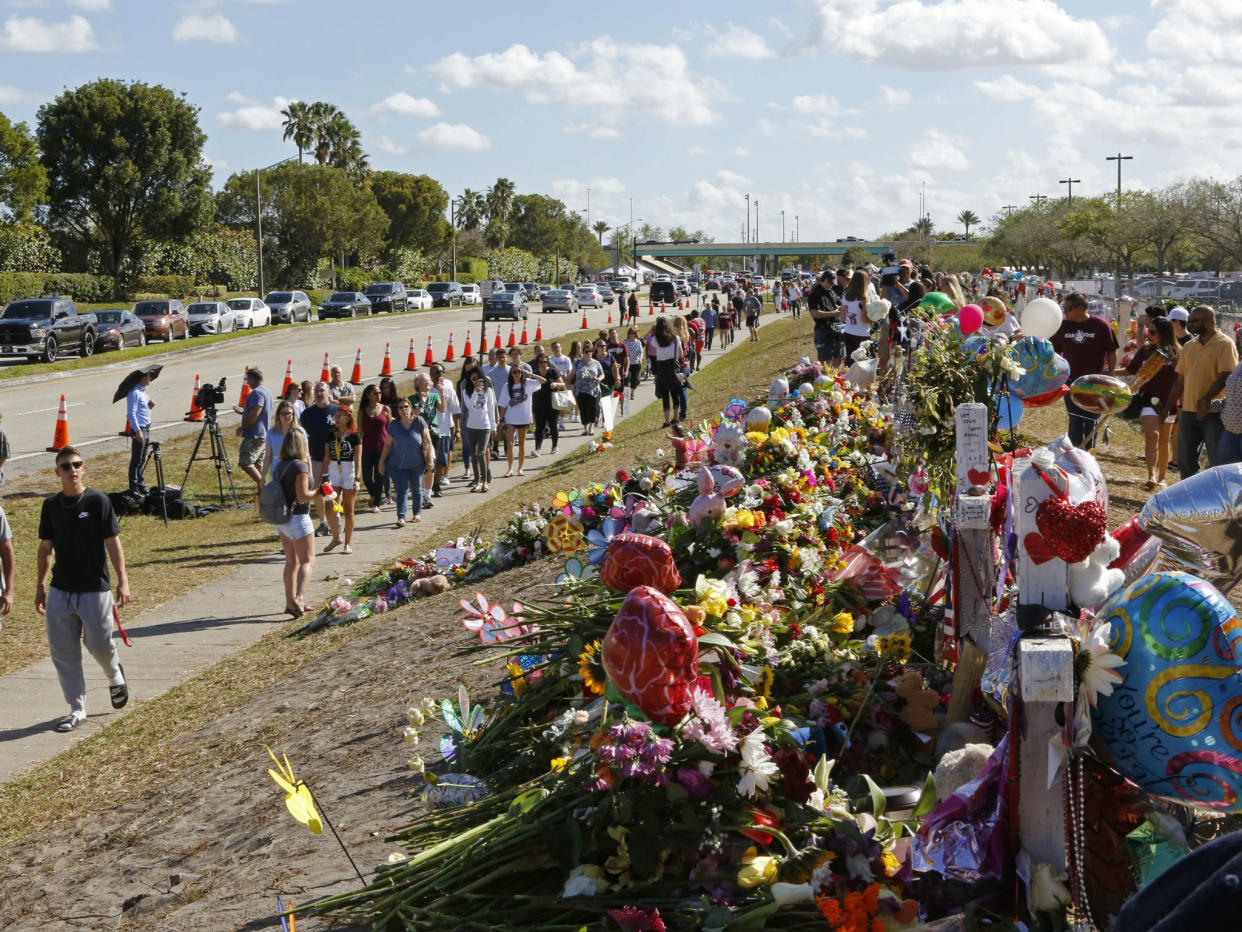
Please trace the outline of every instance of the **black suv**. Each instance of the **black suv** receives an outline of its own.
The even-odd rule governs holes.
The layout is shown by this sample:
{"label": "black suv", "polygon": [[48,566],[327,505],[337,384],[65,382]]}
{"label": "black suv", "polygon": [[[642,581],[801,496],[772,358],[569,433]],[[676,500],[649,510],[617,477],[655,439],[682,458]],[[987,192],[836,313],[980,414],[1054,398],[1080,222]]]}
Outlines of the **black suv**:
{"label": "black suv", "polygon": [[369,285],[364,292],[370,302],[375,313],[384,312],[396,312],[406,310],[408,300],[406,290],[401,282],[380,282]]}
{"label": "black suv", "polygon": [[456,282],[432,282],[427,285],[427,290],[432,296],[433,307],[461,307],[464,301],[464,294],[460,284]]}
{"label": "black suv", "polygon": [[651,304],[659,303],[672,305],[678,303],[677,289],[674,283],[670,281],[656,281],[651,284],[650,291],[649,300]]}

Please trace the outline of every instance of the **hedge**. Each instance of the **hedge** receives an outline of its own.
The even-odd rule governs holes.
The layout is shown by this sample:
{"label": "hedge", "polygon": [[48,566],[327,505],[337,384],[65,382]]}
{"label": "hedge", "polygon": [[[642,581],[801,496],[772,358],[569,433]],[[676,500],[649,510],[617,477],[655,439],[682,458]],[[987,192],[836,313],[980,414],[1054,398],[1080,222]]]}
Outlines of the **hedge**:
{"label": "hedge", "polygon": [[84,303],[97,303],[112,300],[116,294],[115,281],[111,276],[80,273],[0,272],[0,303],[19,299],[45,297],[53,294],[68,297]]}
{"label": "hedge", "polygon": [[127,290],[131,293],[157,293],[168,297],[183,298],[198,293],[193,275],[139,275],[131,282]]}

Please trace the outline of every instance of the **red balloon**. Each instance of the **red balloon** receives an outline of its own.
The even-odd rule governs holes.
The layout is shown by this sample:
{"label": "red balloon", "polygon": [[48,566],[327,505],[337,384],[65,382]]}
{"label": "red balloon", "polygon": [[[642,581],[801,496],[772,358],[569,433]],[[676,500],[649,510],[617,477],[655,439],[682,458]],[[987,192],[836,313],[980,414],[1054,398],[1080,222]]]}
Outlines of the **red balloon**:
{"label": "red balloon", "polygon": [[965,304],[958,313],[962,334],[969,335],[980,329],[984,321],[984,316],[982,308],[974,304]]}
{"label": "red balloon", "polygon": [[1058,400],[1070,391],[1069,386],[1064,384],[1056,389],[1037,395],[1022,398],[1024,407],[1028,408],[1045,406]]}
{"label": "red balloon", "polygon": [[698,645],[692,626],[679,606],[659,590],[641,585],[627,596],[605,636],[600,653],[602,663],[609,679],[621,696],[636,706],[651,720],[664,725],[675,725],[683,719],[692,707],[692,689],[697,679]]}
{"label": "red balloon", "polygon": [[600,571],[601,581],[614,592],[628,592],[640,586],[650,586],[667,594],[679,588],[682,582],[669,544],[658,538],[636,533],[624,533],[615,536],[608,544],[607,553]]}

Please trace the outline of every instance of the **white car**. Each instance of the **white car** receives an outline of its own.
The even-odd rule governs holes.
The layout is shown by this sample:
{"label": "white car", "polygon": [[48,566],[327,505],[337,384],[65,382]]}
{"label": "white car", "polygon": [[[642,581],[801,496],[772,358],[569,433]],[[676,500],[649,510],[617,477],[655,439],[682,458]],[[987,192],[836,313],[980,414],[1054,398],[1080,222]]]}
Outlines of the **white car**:
{"label": "white car", "polygon": [[187,307],[190,335],[207,334],[221,334],[231,332],[237,329],[236,313],[226,302],[195,302]]}
{"label": "white car", "polygon": [[585,306],[589,305],[593,308],[600,308],[604,306],[604,299],[595,286],[580,286],[575,289],[575,296],[580,306]]}
{"label": "white car", "polygon": [[236,329],[250,329],[256,327],[265,327],[271,325],[271,310],[262,300],[255,298],[235,298],[225,302],[234,311]]}
{"label": "white car", "polygon": [[461,287],[463,292],[463,304],[483,304],[483,296],[481,291],[479,285],[472,283],[463,283]]}
{"label": "white car", "polygon": [[425,289],[412,288],[407,290],[407,309],[431,310],[433,306],[433,300],[430,292]]}

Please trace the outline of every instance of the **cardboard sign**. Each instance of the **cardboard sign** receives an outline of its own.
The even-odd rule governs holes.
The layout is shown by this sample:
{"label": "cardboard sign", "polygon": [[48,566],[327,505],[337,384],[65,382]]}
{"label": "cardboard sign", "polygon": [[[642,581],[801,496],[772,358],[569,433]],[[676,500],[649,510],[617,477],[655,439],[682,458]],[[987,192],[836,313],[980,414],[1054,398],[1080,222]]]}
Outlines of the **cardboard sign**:
{"label": "cardboard sign", "polygon": [[959,495],[965,493],[973,484],[986,487],[990,486],[988,438],[987,433],[988,407],[981,403],[964,403],[958,405],[955,412],[956,428],[956,451],[957,491]]}
{"label": "cardboard sign", "polygon": [[436,566],[442,568],[449,568],[464,565],[466,561],[466,554],[463,548],[442,547],[436,549]]}

